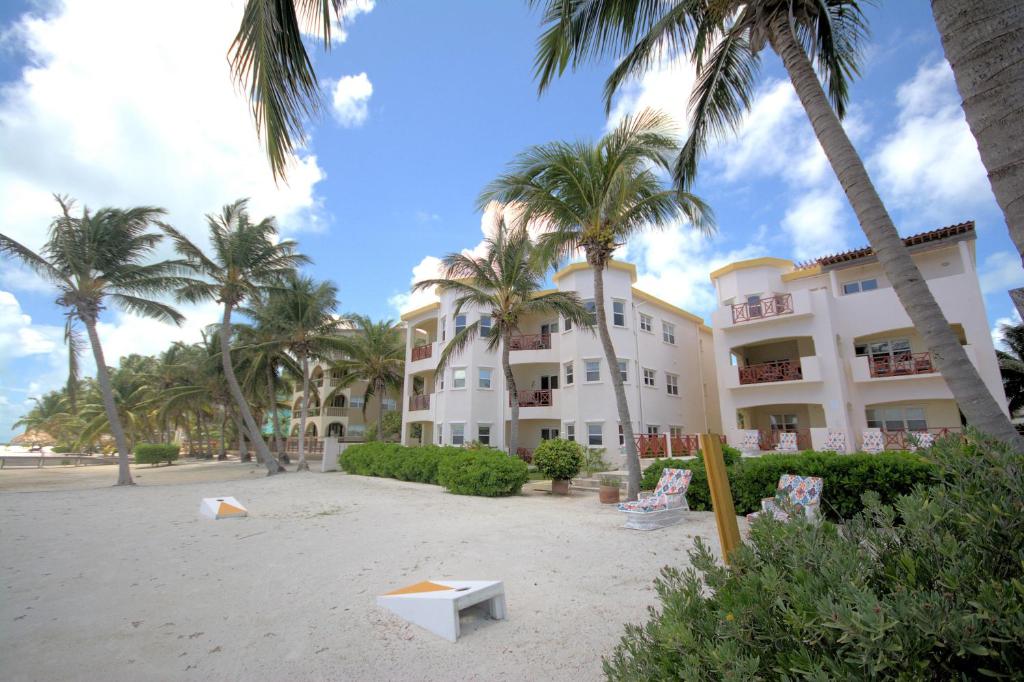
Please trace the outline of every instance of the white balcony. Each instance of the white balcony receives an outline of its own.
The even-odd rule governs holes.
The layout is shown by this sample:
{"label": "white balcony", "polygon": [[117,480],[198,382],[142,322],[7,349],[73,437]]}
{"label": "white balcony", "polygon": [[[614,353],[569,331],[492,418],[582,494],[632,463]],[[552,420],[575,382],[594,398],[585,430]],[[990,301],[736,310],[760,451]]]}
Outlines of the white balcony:
{"label": "white balcony", "polygon": [[413,373],[432,370],[437,367],[437,359],[440,353],[441,349],[439,342],[435,341],[424,345],[411,347],[409,354],[407,373]]}
{"label": "white balcony", "polygon": [[[850,360],[853,381],[858,383],[900,381],[910,381],[941,376],[936,368],[929,352],[919,353],[900,353],[869,356],[857,356]],[[969,344],[962,347],[973,365],[977,368],[978,365],[974,347]]]}
{"label": "white balcony", "polygon": [[780,325],[789,320],[803,318],[813,313],[809,291],[796,291],[790,293],[770,294],[763,296],[756,302],[738,302],[734,304],[724,304],[712,313],[712,326],[726,330],[736,328],[763,325]]}
{"label": "white balcony", "polygon": [[796,359],[761,363],[744,367],[732,367],[726,378],[726,387],[730,389],[749,389],[755,387],[761,388],[763,393],[773,387],[784,392],[788,386],[795,385],[803,386],[809,383],[822,381],[819,357],[815,356],[806,356]]}

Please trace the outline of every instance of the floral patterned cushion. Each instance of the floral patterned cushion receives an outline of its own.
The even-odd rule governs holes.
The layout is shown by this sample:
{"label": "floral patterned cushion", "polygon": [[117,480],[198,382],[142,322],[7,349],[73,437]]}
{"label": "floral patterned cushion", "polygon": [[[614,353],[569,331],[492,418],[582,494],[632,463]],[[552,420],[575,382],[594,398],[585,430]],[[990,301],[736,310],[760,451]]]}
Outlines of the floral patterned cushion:
{"label": "floral patterned cushion", "polygon": [[653,494],[656,496],[662,494],[669,495],[684,494],[688,488],[692,475],[692,471],[671,468],[667,468],[663,470],[658,483]]}
{"label": "floral patterned cushion", "polygon": [[824,445],[823,450],[827,451],[831,451],[842,454],[846,452],[846,436],[844,432],[840,431],[835,431],[829,430]]}
{"label": "floral patterned cushion", "polygon": [[818,477],[804,477],[790,474],[786,474],[780,477],[775,498],[766,498],[761,501],[762,510],[748,514],[747,518],[751,521],[763,515],[771,515],[777,520],[784,522],[790,520],[790,514],[780,505],[802,508],[808,516],[815,514],[819,505],[824,481]]}
{"label": "floral patterned cushion", "polygon": [[880,430],[868,430],[863,433],[863,451],[869,453],[878,453],[884,450],[884,442],[883,435]]}
{"label": "floral patterned cushion", "polygon": [[742,430],[739,448],[742,452],[757,451],[760,449],[760,433],[756,430]]}
{"label": "floral patterned cushion", "polygon": [[797,434],[793,432],[781,432],[779,435],[779,441],[776,450],[781,451],[794,452],[798,450],[797,439]]}
{"label": "floral patterned cushion", "polygon": [[681,506],[685,506],[685,493],[692,478],[692,471],[666,468],[662,472],[658,485],[651,496],[633,501],[622,502],[618,506],[618,510],[626,512],[653,512]]}

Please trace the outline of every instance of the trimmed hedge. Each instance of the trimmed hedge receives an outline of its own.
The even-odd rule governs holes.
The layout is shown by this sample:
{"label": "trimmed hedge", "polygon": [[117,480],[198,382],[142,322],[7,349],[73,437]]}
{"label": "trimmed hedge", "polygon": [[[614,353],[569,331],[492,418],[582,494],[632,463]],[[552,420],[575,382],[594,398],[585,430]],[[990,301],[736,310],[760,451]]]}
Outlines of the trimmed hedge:
{"label": "trimmed hedge", "polygon": [[[805,476],[817,476],[824,479],[821,510],[827,518],[848,520],[863,509],[862,494],[867,491],[877,492],[883,504],[891,504],[901,496],[908,494],[917,486],[932,484],[935,479],[935,467],[922,456],[904,452],[840,455],[835,453],[810,451],[800,454],[767,454],[757,458],[742,459],[727,469],[731,491],[737,515],[759,510],[761,499],[774,496],[780,475],[789,473]],[[667,467],[689,469],[694,472],[687,495],[690,508],[697,511],[711,510],[709,490],[703,460],[664,459],[656,461],[644,473],[641,488],[649,491],[655,487],[663,469]]]}
{"label": "trimmed hedge", "polygon": [[179,444],[162,444],[140,443],[135,446],[134,454],[135,464],[149,464],[154,465],[160,462],[165,461],[170,464],[179,458],[180,448]]}
{"label": "trimmed hedge", "polygon": [[562,439],[551,439],[542,441],[533,452],[533,463],[541,473],[554,480],[570,480],[580,472],[584,462],[584,449],[582,445],[576,442]]}
{"label": "trimmed hedge", "polygon": [[339,467],[350,474],[391,478],[414,482],[444,485],[451,493],[490,496],[517,494],[528,478],[528,468],[524,462],[493,449],[471,449],[431,445],[408,447],[392,443],[371,442],[347,447],[339,456]]}

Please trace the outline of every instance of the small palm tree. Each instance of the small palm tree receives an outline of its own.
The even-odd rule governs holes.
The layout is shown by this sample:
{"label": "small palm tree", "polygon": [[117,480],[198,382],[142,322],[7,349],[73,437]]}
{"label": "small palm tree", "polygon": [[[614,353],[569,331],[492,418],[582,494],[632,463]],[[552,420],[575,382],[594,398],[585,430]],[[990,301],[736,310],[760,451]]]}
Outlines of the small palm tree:
{"label": "small palm tree", "polygon": [[1004,324],[1000,327],[1003,342],[1007,350],[997,350],[996,353],[1002,378],[1003,386],[1009,402],[1009,409],[1011,416],[1024,409],[1024,323],[1014,325]]}
{"label": "small palm tree", "polygon": [[[509,453],[516,454],[518,447],[519,413],[518,389],[509,359],[510,341],[513,335],[519,332],[520,324],[529,316],[558,314],[581,328],[591,328],[591,316],[574,292],[542,292],[545,276],[550,264],[537,249],[524,226],[508,228],[502,219],[495,237],[485,240],[486,250],[483,256],[475,257],[461,253],[448,254],[442,261],[443,279],[432,279],[415,283],[414,291],[436,287],[456,295],[454,315],[471,306],[489,315],[492,322],[486,340],[488,351],[501,353],[501,362],[511,406]],[[480,321],[476,320],[452,337],[440,354],[436,372],[443,372],[452,358],[461,354],[481,333]]]}
{"label": "small palm tree", "polygon": [[129,464],[129,447],[115,401],[108,369],[97,330],[100,313],[110,303],[126,312],[180,325],[184,318],[176,309],[149,297],[168,293],[183,283],[184,279],[177,275],[180,263],[169,261],[145,263],[163,236],[148,230],[166,213],[163,209],[145,206],[127,209],[103,208],[93,213],[84,207],[80,216],[72,216],[74,201],[62,196],[55,196],[62,213],[51,222],[46,242],[38,253],[0,233],[0,253],[21,261],[58,290],[57,304],[66,310],[65,339],[69,348],[69,375],[66,392],[73,410],[75,405],[79,366],[78,360],[82,341],[77,326],[80,321],[85,327],[95,360],[102,403],[119,455],[118,485],[133,485]]}
{"label": "small palm tree", "polygon": [[74,432],[74,425],[80,423],[71,412],[70,405],[65,389],[49,392],[41,396],[31,398],[34,404],[27,413],[23,415],[12,425],[12,429],[23,428],[28,432],[44,432],[54,437],[58,443],[66,443]]}
{"label": "small palm tree", "polygon": [[711,214],[704,202],[690,192],[666,187],[654,169],[668,170],[670,154],[678,148],[669,117],[647,109],[635,116],[626,116],[617,127],[594,144],[557,142],[530,148],[516,159],[510,171],[492,182],[481,197],[481,206],[491,201],[520,206],[520,222],[549,225],[550,231],[539,237],[539,249],[554,256],[570,256],[582,250],[593,272],[596,324],[610,374],[627,454],[628,481],[627,494],[630,499],[638,497],[641,471],[627,400],[606,316],[603,274],[615,250],[631,237],[645,229],[663,227],[677,220],[688,219],[697,229],[710,230]]}
{"label": "small palm tree", "polygon": [[296,244],[293,240],[277,240],[278,232],[273,218],[265,218],[257,223],[250,222],[246,199],[225,206],[220,215],[207,215],[212,252],[211,257],[184,235],[170,226],[162,226],[190,269],[205,279],[191,279],[177,290],[178,299],[194,303],[212,299],[224,305],[220,330],[221,361],[227,386],[251,440],[271,475],[284,469],[271,454],[242,392],[231,361],[232,313],[239,306],[275,286],[294,273],[296,266],[310,262],[308,258],[295,252]]}
{"label": "small palm tree", "polygon": [[338,340],[337,349],[341,357],[333,363],[333,369],[337,370],[339,378],[338,383],[325,400],[325,405],[329,403],[338,392],[358,381],[363,381],[367,384],[363,397],[363,414],[374,395],[378,398],[377,433],[381,434],[385,399],[389,391],[400,391],[404,381],[405,346],[400,327],[392,320],[383,320],[376,322],[364,315],[350,315],[346,321],[354,327],[354,333],[343,336]]}

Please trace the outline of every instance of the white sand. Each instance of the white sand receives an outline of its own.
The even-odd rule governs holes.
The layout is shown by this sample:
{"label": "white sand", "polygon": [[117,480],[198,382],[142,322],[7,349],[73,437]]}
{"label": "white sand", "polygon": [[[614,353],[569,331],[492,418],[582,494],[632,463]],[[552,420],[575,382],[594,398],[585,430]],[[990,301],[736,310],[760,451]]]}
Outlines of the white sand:
{"label": "white sand", "polygon": [[[620,515],[589,494],[560,499],[538,493],[500,499],[453,496],[436,487],[338,474],[291,474],[270,478],[249,476],[241,480],[116,488],[0,493],[0,577],[0,676],[5,680],[511,680],[600,679],[602,659],[622,636],[622,623],[644,621],[647,606],[655,602],[652,581],[663,564],[684,565],[695,534],[718,546],[712,514],[692,513],[678,526],[649,533],[622,529]],[[463,615],[461,640],[451,644],[376,607],[375,596],[395,587],[428,578],[504,579],[510,620],[493,622],[478,614]],[[251,509],[249,519],[201,520],[197,512],[201,496],[234,495]]]}

